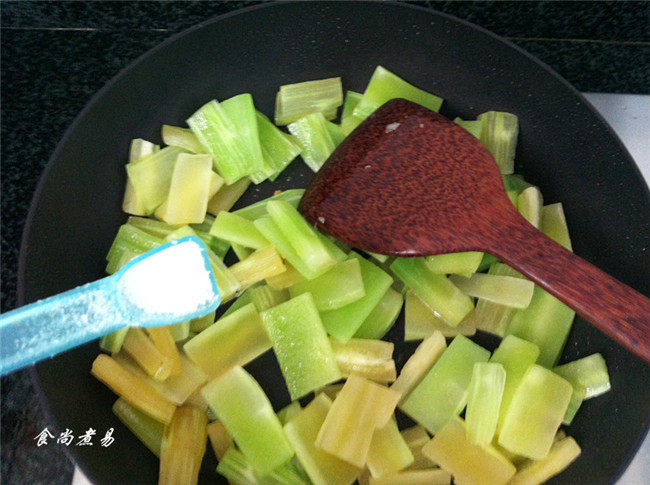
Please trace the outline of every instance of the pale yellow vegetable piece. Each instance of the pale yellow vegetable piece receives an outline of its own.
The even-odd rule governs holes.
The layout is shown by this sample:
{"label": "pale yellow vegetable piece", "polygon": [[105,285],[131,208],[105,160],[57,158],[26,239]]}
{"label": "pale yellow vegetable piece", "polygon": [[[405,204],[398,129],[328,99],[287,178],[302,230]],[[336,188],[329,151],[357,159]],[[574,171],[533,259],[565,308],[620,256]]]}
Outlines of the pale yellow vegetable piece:
{"label": "pale yellow vegetable piece", "polygon": [[200,467],[206,448],[206,432],[207,418],[204,412],[198,409],[187,406],[177,408],[170,423],[165,429],[161,447],[159,477],[158,485],[192,485],[197,483]]}
{"label": "pale yellow vegetable piece", "polygon": [[439,469],[429,469],[425,470],[408,470],[395,474],[383,476],[378,478],[370,477],[369,485],[449,485],[451,481],[451,475],[446,471]]}
{"label": "pale yellow vegetable piece", "polygon": [[219,421],[213,421],[207,425],[207,433],[213,449],[218,460],[222,460],[221,459],[230,446],[233,446],[234,442],[224,425]]}
{"label": "pale yellow vegetable piece", "polygon": [[270,246],[264,249],[258,250],[245,259],[232,266],[228,269],[240,284],[242,288],[246,288],[266,278],[277,275],[286,271],[286,267],[278,253],[274,247]]}
{"label": "pale yellow vegetable piece", "polygon": [[377,477],[393,474],[411,465],[414,461],[414,457],[408,445],[399,431],[397,423],[393,416],[386,425],[375,430],[367,457],[367,466],[372,476]]}
{"label": "pale yellow vegetable piece", "polygon": [[401,401],[403,401],[408,395],[420,382],[433,366],[447,346],[445,338],[440,331],[435,331],[432,335],[426,338],[417,348],[402,368],[401,372],[396,381],[392,384],[391,388],[401,394]]}
{"label": "pale yellow vegetable piece", "polygon": [[131,327],[128,332],[122,344],[122,350],[126,352],[134,361],[138,363],[145,372],[154,379],[162,382],[170,376],[174,367],[174,363],[157,348],[142,328]]}
{"label": "pale yellow vegetable piece", "polygon": [[536,485],[541,484],[562,471],[572,463],[581,454],[581,449],[572,437],[567,437],[555,442],[552,446],[550,451],[546,457],[538,461],[528,461],[520,467],[515,475],[511,480],[510,485]]}
{"label": "pale yellow vegetable piece", "polygon": [[476,334],[476,328],[470,317],[475,310],[473,310],[455,327],[449,325],[440,317],[430,310],[412,290],[407,290],[405,297],[405,341],[425,339],[437,331],[441,332],[444,337],[453,337],[459,334],[469,336]]}

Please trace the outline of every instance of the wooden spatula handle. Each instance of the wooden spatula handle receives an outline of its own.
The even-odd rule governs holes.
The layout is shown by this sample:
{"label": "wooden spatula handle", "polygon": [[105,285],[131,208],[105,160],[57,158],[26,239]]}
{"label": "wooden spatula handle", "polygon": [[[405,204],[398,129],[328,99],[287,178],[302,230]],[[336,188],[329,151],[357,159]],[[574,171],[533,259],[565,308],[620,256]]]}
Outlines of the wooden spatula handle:
{"label": "wooden spatula handle", "polygon": [[517,214],[511,224],[499,225],[505,232],[495,239],[492,253],[506,263],[523,274],[562,301],[602,331],[650,363],[650,300],[641,294],[582,259],[552,240]]}

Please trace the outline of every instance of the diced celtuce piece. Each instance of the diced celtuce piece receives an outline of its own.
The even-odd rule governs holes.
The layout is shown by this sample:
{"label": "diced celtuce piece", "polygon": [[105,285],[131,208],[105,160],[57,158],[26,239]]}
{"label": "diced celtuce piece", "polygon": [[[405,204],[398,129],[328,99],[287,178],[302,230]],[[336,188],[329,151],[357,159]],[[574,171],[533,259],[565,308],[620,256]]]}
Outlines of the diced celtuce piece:
{"label": "diced celtuce piece", "polygon": [[242,261],[249,257],[254,251],[253,249],[247,248],[246,247],[236,243],[232,243],[231,247],[232,247],[233,251],[239,260],[240,261]]}
{"label": "diced celtuce piece", "polygon": [[216,310],[205,315],[198,317],[194,319],[189,322],[190,326],[190,330],[195,333],[199,333],[206,329],[214,323],[215,321]]}
{"label": "diced celtuce piece", "polygon": [[400,405],[400,409],[433,434],[437,432],[446,424],[460,414],[466,403],[469,385],[471,378],[474,364],[478,362],[487,362],[490,355],[488,351],[460,334],[452,342],[421,381]]}
{"label": "diced celtuce piece", "polygon": [[215,169],[225,180],[227,184],[231,184],[244,177],[262,172],[267,168],[264,162],[260,143],[255,108],[250,94],[241,94],[220,103],[215,100],[208,102],[197,111],[186,121],[200,142],[213,159]]}
{"label": "diced celtuce piece", "polygon": [[478,116],[477,119],[482,122],[482,126],[480,140],[491,153],[500,169],[502,174],[512,174],[514,170],[514,160],[518,134],[518,119],[514,114],[503,112],[489,111]]}
{"label": "diced celtuce piece", "polygon": [[183,405],[196,390],[201,386],[207,382],[208,378],[206,374],[184,355],[180,355],[181,367],[181,372],[162,381],[157,381],[146,374],[133,360],[123,353],[119,353],[113,356],[116,362],[126,370],[149,385],[153,389],[161,395],[176,405]]}
{"label": "diced celtuce piece", "polygon": [[190,329],[190,321],[186,321],[175,324],[169,326],[172,336],[175,342],[183,341],[189,337]]}
{"label": "diced celtuce piece", "polygon": [[379,254],[377,253],[367,252],[367,254],[376,260],[380,263],[384,263],[388,260],[390,256],[386,255]]}
{"label": "diced celtuce piece", "polygon": [[343,387],[344,383],[338,383],[336,384],[330,384],[319,389],[318,393],[323,393],[331,400],[335,399]]}
{"label": "diced celtuce piece", "polygon": [[470,275],[476,272],[483,258],[483,253],[479,252],[464,252],[462,253],[452,253],[429,256],[425,258],[425,263],[431,272],[438,274],[453,274]]}
{"label": "diced celtuce piece", "polygon": [[148,233],[128,223],[121,226],[120,227],[116,236],[106,257],[108,264],[106,269],[107,273],[112,274],[120,268],[120,256],[125,251],[132,251],[139,254],[155,248],[163,244],[163,240]]}
{"label": "diced celtuce piece", "polygon": [[273,410],[270,402],[257,382],[242,367],[235,367],[224,374],[216,378],[203,388],[202,395],[233,438],[238,447],[250,462],[257,472],[263,475],[270,472],[290,459],[294,453],[284,434],[281,424]]}
{"label": "diced celtuce piece", "polygon": [[555,203],[542,207],[541,216],[541,222],[540,229],[548,236],[559,244],[563,246],[568,250],[572,250],[572,246],[568,230],[565,214],[564,213],[562,203]]}
{"label": "diced celtuce piece", "polygon": [[509,276],[501,276],[479,273],[475,273],[469,278],[458,275],[450,275],[449,280],[464,293],[469,296],[480,298],[503,305],[518,308],[527,308],[532,298],[534,287],[534,283],[528,280],[521,278]]}
{"label": "diced celtuce piece", "polygon": [[261,249],[266,247],[270,244],[255,227],[253,222],[238,215],[233,213],[222,211],[217,216],[209,233],[214,236],[232,243],[241,245],[248,248]]}
{"label": "diced celtuce piece", "polygon": [[258,312],[266,310],[286,301],[290,298],[289,292],[285,290],[276,290],[267,285],[260,286],[257,286],[249,289],[249,293],[251,301],[255,306]]}
{"label": "diced celtuce piece", "polygon": [[212,158],[208,155],[196,155],[181,153],[178,157],[173,169],[167,198],[155,211],[156,217],[170,224],[177,224],[200,223],[204,220],[210,194]]}
{"label": "diced celtuce piece", "polygon": [[[122,210],[127,213],[140,216],[149,214],[142,200],[138,195],[127,173],[127,178],[124,197],[122,206]],[[134,139],[131,143],[129,158],[129,162],[133,162],[158,150],[158,147],[152,143],[143,139]]]}
{"label": "diced celtuce piece", "polygon": [[269,201],[275,201],[280,200],[286,202],[295,208],[296,208],[305,191],[304,189],[291,189],[289,190],[281,191],[272,196],[237,210],[234,213],[249,220],[254,221],[260,218],[268,215],[266,206]]}
{"label": "diced celtuce piece", "polygon": [[362,98],[353,110],[353,115],[362,120],[374,112],[380,106],[391,99],[398,98],[403,98],[421,105],[434,111],[438,111],[442,105],[443,99],[438,97],[413,86],[381,66],[378,66],[375,70],[364,93]]}
{"label": "diced celtuce piece", "polygon": [[239,485],[310,485],[307,480],[302,471],[298,469],[293,460],[288,460],[270,472],[262,474],[256,471],[243,453],[232,446],[226,452],[220,461],[216,471],[227,479],[228,482]]}
{"label": "diced celtuce piece", "polygon": [[266,279],[267,284],[272,288],[279,290],[287,289],[295,284],[306,281],[306,280],[289,262],[285,262],[286,271],[275,276],[270,277]]}
{"label": "diced celtuce piece", "polygon": [[171,365],[170,375],[172,376],[180,374],[182,370],[181,358],[170,330],[165,326],[158,327],[148,327],[145,330],[151,340],[160,353],[170,361]]}
{"label": "diced celtuce piece", "polygon": [[[212,170],[210,173],[210,180],[208,194],[208,202],[224,184],[225,182],[222,177]],[[206,204],[206,211],[207,209],[207,202]]]}
{"label": "diced celtuce piece", "polygon": [[293,249],[304,264],[314,274],[318,274],[336,262],[321,240],[316,232],[313,228],[291,204],[281,200],[271,200],[265,205],[268,213],[283,235],[289,242]]}
{"label": "diced celtuce piece", "polygon": [[164,145],[180,147],[190,152],[199,154],[206,153],[206,150],[191,129],[167,125],[162,125],[161,134]]}
{"label": "diced celtuce piece", "polygon": [[473,443],[487,445],[492,442],[497,426],[506,377],[506,373],[503,365],[496,363],[475,363],[469,389],[467,406],[465,417],[467,439]]}
{"label": "diced celtuce piece", "polygon": [[524,218],[535,227],[539,229],[541,222],[541,217],[543,202],[543,198],[540,190],[536,186],[531,186],[522,191],[518,196],[517,201],[517,208]]}
{"label": "diced celtuce piece", "polygon": [[135,327],[131,327],[124,340],[121,348],[150,376],[154,379],[159,381],[163,381],[171,375],[174,364],[169,358],[160,352],[142,328]]}
{"label": "diced celtuce piece", "polygon": [[523,176],[516,174],[502,174],[502,178],[506,191],[514,191],[518,195],[524,190],[532,185],[524,180]]}
{"label": "diced celtuce piece", "polygon": [[477,445],[467,440],[464,422],[459,418],[455,418],[449,422],[437,433],[431,441],[424,446],[422,452],[440,467],[453,475],[455,483],[459,485],[505,485],[514,476],[516,469],[513,464],[497,451],[494,447]]}
{"label": "diced celtuce piece", "polygon": [[509,485],[540,485],[569,466],[581,453],[581,449],[572,437],[567,437],[555,442],[554,442],[547,456],[541,460],[535,461],[530,461],[521,466],[511,481]]}
{"label": "diced celtuce piece", "polygon": [[[293,401],[289,404],[276,413],[280,421],[283,426],[294,417],[302,412],[302,408],[299,401]],[[285,433],[286,435],[286,428]]]}
{"label": "diced celtuce piece", "polygon": [[446,276],[432,273],[427,267],[423,258],[397,258],[391,265],[392,270],[407,286],[411,288],[430,309],[438,314],[451,326],[457,326],[473,308],[473,303],[470,297],[465,295],[452,283],[448,280]]}
{"label": "diced celtuce piece", "polygon": [[239,283],[241,288],[246,288],[264,279],[284,272],[286,268],[280,256],[274,247],[268,246],[267,248],[258,250],[242,261],[231,266],[229,270]]}
{"label": "diced celtuce piece", "polygon": [[[503,305],[479,298],[476,303],[475,309],[471,312],[467,316],[461,325],[468,324],[476,327],[477,329],[503,337],[513,316],[516,311],[516,308]],[[502,263],[495,262],[489,267],[488,275],[501,276],[522,277],[519,273]]]}
{"label": "diced celtuce piece", "polygon": [[363,96],[362,94],[348,90],[346,93],[341,116],[341,127],[346,135],[348,134],[359,124],[360,120],[353,117],[353,113],[354,109]]}
{"label": "diced celtuce piece", "polygon": [[276,98],[275,115],[275,125],[285,125],[313,113],[322,113],[329,119],[335,118],[337,109],[343,102],[343,91],[340,77],[309,81],[281,86]]}
{"label": "diced celtuce piece", "polygon": [[301,150],[297,142],[290,136],[280,130],[265,116],[259,112],[257,112],[258,129],[263,156],[267,165],[271,168],[272,172],[269,178],[273,180],[298,156]]}
{"label": "diced celtuce piece", "polygon": [[511,334],[536,344],[540,350],[540,354],[536,363],[549,368],[555,366],[563,349],[573,322],[575,314],[573,310],[539,286],[535,286],[532,299],[527,308],[517,310],[510,321],[506,334]]}
{"label": "diced celtuce piece", "polygon": [[300,398],[312,391],[341,378],[341,372],[338,367],[335,356],[324,328],[321,319],[310,294],[306,293],[261,313],[261,318],[279,363],[292,400]]}
{"label": "diced celtuce piece", "polygon": [[402,397],[401,400],[406,399],[409,394],[421,381],[430,370],[442,354],[447,347],[445,339],[441,332],[436,331],[422,342],[404,365],[397,379],[390,388],[399,392]]}
{"label": "diced celtuce piece", "polygon": [[184,152],[181,148],[175,147],[166,147],[131,163],[126,166],[127,174],[133,185],[136,193],[142,202],[146,214],[151,214],[160,205],[164,202],[168,195],[170,184],[175,163],[179,154]]}
{"label": "diced celtuce piece", "polygon": [[321,314],[324,326],[329,334],[343,343],[350,339],[358,330],[389,289],[393,279],[380,268],[355,252],[351,252],[350,257],[359,260],[361,275],[366,295],[359,299],[335,310],[325,311]]}
{"label": "diced celtuce piece", "polygon": [[341,126],[332,122],[328,121],[326,124],[327,129],[333,142],[335,147],[336,147],[345,139],[346,135]]}
{"label": "diced celtuce piece", "polygon": [[294,297],[307,292],[311,293],[318,310],[325,311],[339,308],[355,301],[366,295],[360,269],[359,259],[351,258],[345,261],[338,263],[328,268],[326,272],[311,280],[295,284],[289,288],[290,294]]}
{"label": "diced celtuce piece", "polygon": [[206,435],[207,415],[201,410],[187,406],[177,408],[170,424],[165,429],[161,446],[160,459],[159,484],[164,485],[186,484],[190,485],[198,483],[198,475],[206,447]]}
{"label": "diced celtuce piece", "polygon": [[112,358],[104,354],[99,354],[93,362],[91,373],[106,385],[114,392],[125,399],[128,403],[155,419],[168,425],[177,406],[150,387],[147,383],[127,371]]}
{"label": "diced celtuce piece", "polygon": [[570,425],[577,412],[585,399],[586,391],[584,387],[579,385],[575,385],[571,383],[573,387],[573,392],[562,422],[562,423],[566,425]]}
{"label": "diced celtuce piece", "polygon": [[537,460],[542,459],[548,454],[557,431],[563,419],[573,392],[573,388],[570,383],[553,372],[538,365],[532,365],[522,379],[514,394],[504,417],[498,440],[499,445],[513,453]]}
{"label": "diced celtuce piece", "polygon": [[176,225],[171,225],[164,222],[149,218],[143,217],[130,216],[127,222],[128,225],[135,227],[157,238],[164,239],[170,234],[182,226]]}
{"label": "diced celtuce piece", "polygon": [[331,339],[332,347],[339,367],[343,376],[348,376],[353,372],[375,382],[386,383],[395,381],[396,377],[396,372],[395,363],[392,357],[394,347],[393,343],[380,340],[364,339],[352,339],[344,344],[340,343],[335,339]]}
{"label": "diced celtuce piece", "polygon": [[243,178],[229,185],[223,185],[217,192],[208,202],[207,210],[210,214],[217,215],[222,211],[226,211],[230,210],[247,189],[251,182],[249,178]]}
{"label": "diced celtuce piece", "polygon": [[316,396],[312,402],[286,423],[284,429],[287,438],[295,450],[298,459],[314,485],[347,485],[353,483],[360,472],[358,468],[318,448],[315,444],[319,431],[332,405],[330,398],[321,393]]}
{"label": "diced celtuce piece", "polygon": [[212,447],[218,460],[222,459],[226,452],[235,443],[223,424],[219,421],[214,421],[210,423],[206,427],[208,437]]}
{"label": "diced celtuce piece", "polygon": [[501,342],[499,346],[494,352],[490,359],[490,363],[497,363],[502,365],[506,372],[506,379],[500,409],[497,432],[501,429],[503,422],[515,392],[521,381],[528,370],[536,361],[539,354],[539,348],[534,344],[519,338],[512,335],[508,335]]}
{"label": "diced celtuce piece", "polygon": [[482,122],[478,120],[463,120],[458,117],[454,119],[455,123],[462,127],[475,137],[480,138],[482,127]]}
{"label": "diced celtuce piece", "polygon": [[427,470],[408,470],[397,473],[376,478],[371,476],[369,480],[369,485],[449,485],[451,481],[451,476],[447,471],[439,469],[431,469]]}
{"label": "diced celtuce piece", "polygon": [[381,339],[389,331],[396,321],[400,313],[404,302],[403,295],[389,287],[385,294],[364,321],[354,335],[354,338],[373,339]]}
{"label": "diced celtuce piece", "polygon": [[122,346],[124,339],[128,333],[129,327],[123,328],[106,335],[102,336],[100,339],[100,348],[112,354],[119,352]]}
{"label": "diced celtuce piece", "polygon": [[372,476],[377,477],[393,474],[407,467],[413,463],[414,459],[413,455],[408,445],[400,433],[395,418],[391,417],[387,424],[382,427],[375,429],[367,456],[367,466]]}
{"label": "diced celtuce piece", "polygon": [[325,118],[322,113],[313,113],[290,123],[287,127],[290,133],[294,136],[301,148],[301,156],[306,164],[316,173],[335,149],[336,145],[332,137]]}
{"label": "diced celtuce piece", "polygon": [[113,412],[128,429],[153,453],[158,457],[160,456],[160,450],[164,429],[164,424],[154,419],[130,404],[123,398],[119,398],[114,404],[112,408]]}
{"label": "diced celtuce piece", "polygon": [[430,438],[424,427],[417,425],[403,430],[401,434],[412,453],[415,460],[409,465],[408,469],[413,470],[431,469],[435,467],[435,464],[428,458],[422,454],[422,447],[429,442]]}
{"label": "diced celtuce piece", "polygon": [[352,373],[333,403],[318,433],[315,446],[359,468],[364,467],[372,438],[375,429],[384,426],[391,417],[400,396],[397,392]]}
{"label": "diced celtuce piece", "polygon": [[185,343],[183,349],[187,356],[207,374],[212,377],[218,376],[236,366],[243,366],[272,347],[255,306],[251,303],[220,319],[208,328]]}
{"label": "diced celtuce piece", "polygon": [[458,335],[470,336],[476,334],[476,328],[471,317],[475,310],[473,310],[455,327],[447,324],[445,320],[438,316],[427,306],[422,301],[411,289],[406,291],[405,302],[405,341],[420,340],[427,338],[435,332],[441,332],[444,337],[454,337]]}
{"label": "diced celtuce piece", "polygon": [[553,371],[573,384],[581,386],[585,388],[585,399],[596,397],[610,390],[611,386],[606,364],[601,354],[597,353],[554,368]]}

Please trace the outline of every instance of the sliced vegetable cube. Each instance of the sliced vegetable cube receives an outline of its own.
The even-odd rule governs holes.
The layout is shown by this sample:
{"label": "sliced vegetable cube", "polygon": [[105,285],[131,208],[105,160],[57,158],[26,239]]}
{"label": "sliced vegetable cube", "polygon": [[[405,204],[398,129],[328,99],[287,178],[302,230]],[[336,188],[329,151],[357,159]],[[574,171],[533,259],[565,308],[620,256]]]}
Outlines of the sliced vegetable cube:
{"label": "sliced vegetable cube", "polygon": [[165,145],[179,147],[190,152],[199,154],[206,153],[206,150],[191,129],[178,127],[169,125],[163,125],[161,131],[162,140]]}
{"label": "sliced vegetable cube", "polygon": [[336,146],[328,127],[328,122],[325,118],[322,113],[312,113],[291,123],[287,127],[290,133],[294,136],[301,148],[301,156],[306,164],[316,173],[334,150]]}
{"label": "sliced vegetable cube", "polygon": [[288,190],[282,191],[272,196],[237,210],[233,213],[252,221],[268,215],[266,206],[269,201],[275,201],[280,200],[286,202],[295,208],[296,208],[305,191],[304,189],[292,189]]}
{"label": "sliced vegetable cube", "polygon": [[271,245],[255,227],[252,221],[246,219],[233,213],[221,211],[217,216],[210,231],[210,234],[221,239],[250,248],[261,249]]}
{"label": "sliced vegetable cube", "polygon": [[[149,213],[146,208],[142,200],[138,195],[127,173],[127,178],[122,208],[123,211],[129,214],[138,215],[146,215]],[[131,143],[129,158],[129,162],[133,162],[158,150],[158,146],[152,143],[142,139],[134,139]]]}
{"label": "sliced vegetable cube", "polygon": [[355,252],[351,252],[350,257],[358,260],[365,292],[363,297],[353,302],[334,310],[323,311],[321,316],[328,333],[339,341],[344,343],[354,335],[368,317],[372,311],[379,303],[390,287],[393,280],[390,276],[378,267]]}
{"label": "sliced vegetable cube", "polygon": [[531,186],[522,191],[517,198],[517,207],[519,211],[534,227],[539,228],[541,223],[541,217],[543,202],[543,198],[539,189],[535,186]]}
{"label": "sliced vegetable cube", "polygon": [[207,416],[203,411],[189,406],[184,406],[177,409],[170,424],[166,427],[163,436],[160,454],[159,484],[196,484],[198,480],[198,475],[206,447],[206,434]]}
{"label": "sliced vegetable cube", "polygon": [[243,366],[272,347],[255,306],[251,303],[222,318],[184,344],[183,349],[187,356],[207,374],[212,377],[218,376],[236,366]]}
{"label": "sliced vegetable cube", "polygon": [[490,355],[488,351],[460,334],[452,342],[421,381],[400,405],[400,409],[432,433],[436,433],[450,421],[460,414],[466,403],[468,391],[474,364],[478,362],[487,362]]}
{"label": "sliced vegetable cube", "polygon": [[447,347],[445,339],[441,332],[436,331],[422,342],[404,365],[397,379],[390,388],[399,392],[403,401],[409,394],[422,380],[442,354]]}
{"label": "sliced vegetable cube", "polygon": [[516,474],[512,479],[510,485],[538,485],[543,483],[566,468],[582,453],[580,448],[573,438],[567,437],[556,442],[551,446],[551,450],[545,458],[537,461],[529,461],[519,468]]}
{"label": "sliced vegetable cube", "polygon": [[506,372],[502,364],[496,363],[483,363],[475,363],[470,384],[465,419],[467,439],[473,443],[487,445],[492,442],[497,426],[506,377]]}
{"label": "sliced vegetable cube", "polygon": [[487,485],[506,484],[514,476],[516,469],[512,463],[491,446],[483,446],[467,441],[464,423],[460,418],[454,418],[435,434],[433,439],[423,447],[423,454],[439,465],[443,469],[452,474],[456,483],[460,485],[468,484]]}
{"label": "sliced vegetable cube", "polygon": [[208,437],[218,460],[222,459],[226,452],[235,443],[223,424],[219,421],[214,421],[209,423],[206,428]]}
{"label": "sliced vegetable cube", "polygon": [[348,376],[353,372],[375,382],[385,383],[395,381],[396,377],[396,372],[395,363],[392,357],[394,347],[393,343],[380,340],[364,339],[352,339],[344,344],[340,343],[334,339],[331,339],[332,348],[336,358],[337,363],[343,376]]}
{"label": "sliced vegetable cube", "polygon": [[393,474],[407,467],[413,463],[414,459],[413,455],[408,445],[399,431],[396,420],[392,417],[387,424],[382,427],[375,429],[367,456],[367,466],[372,476],[377,477]]}
{"label": "sliced vegetable cube", "polygon": [[208,202],[207,210],[210,214],[217,215],[222,211],[226,211],[230,210],[247,189],[251,182],[249,178],[242,178],[237,181],[229,185],[223,185],[212,197]]}
{"label": "sliced vegetable cube", "polygon": [[518,118],[514,114],[503,112],[490,111],[480,115],[476,118],[483,123],[480,136],[481,141],[492,154],[502,174],[512,174],[514,170],[514,159],[519,128],[518,127]]}
{"label": "sliced vegetable cube", "polygon": [[345,261],[338,263],[328,268],[326,272],[311,280],[297,283],[290,287],[290,295],[294,297],[307,292],[311,293],[318,310],[325,311],[339,308],[362,298],[365,293],[360,267],[359,260],[355,258],[351,258]]}
{"label": "sliced vegetable cube", "polygon": [[427,267],[423,258],[397,258],[391,265],[391,269],[405,284],[411,288],[414,292],[432,311],[437,312],[450,326],[457,326],[462,320],[473,308],[473,304],[471,298],[465,295],[443,275],[434,274]]}
{"label": "sliced vegetable cube", "polygon": [[376,478],[370,476],[369,485],[449,485],[451,481],[451,476],[447,471],[439,469],[432,469],[428,470],[408,470],[397,473]]}
{"label": "sliced vegetable cube", "polygon": [[309,81],[281,86],[276,98],[275,121],[276,125],[286,125],[312,113],[322,113],[329,119],[336,117],[336,110],[343,102],[343,91],[340,77]]}
{"label": "sliced vegetable cube", "polygon": [[285,424],[284,429],[286,436],[295,450],[297,457],[314,485],[344,485],[353,483],[360,472],[360,469],[322,450],[315,445],[318,434],[332,405],[332,401],[325,395],[321,393],[307,406]]}
{"label": "sliced vegetable cube", "polygon": [[470,275],[476,272],[483,258],[483,253],[477,252],[464,252],[462,253],[452,253],[429,256],[425,258],[425,263],[431,272],[438,274],[449,274],[451,273],[465,275]]}
{"label": "sliced vegetable cube", "polygon": [[323,386],[341,378],[341,372],[338,367],[335,356],[321,320],[310,293],[306,293],[261,313],[261,317],[279,363],[292,400],[297,399]]}
{"label": "sliced vegetable cube", "polygon": [[573,392],[573,388],[570,383],[553,372],[538,365],[534,365],[529,368],[516,389],[505,415],[499,436],[498,444],[511,452],[533,459],[542,459],[548,454],[557,431],[563,419]]}
{"label": "sliced vegetable cube", "polygon": [[569,250],[572,250],[572,246],[569,234],[563,207],[561,203],[555,203],[542,207],[540,229],[548,236],[556,242]]}
{"label": "sliced vegetable cube", "polygon": [[361,120],[352,116],[355,108],[363,96],[362,94],[348,90],[346,93],[341,116],[341,125],[343,132],[347,135],[358,125]]}
{"label": "sliced vegetable cube", "polygon": [[233,438],[238,447],[249,461],[256,471],[263,475],[275,469],[290,459],[294,453],[283,431],[282,426],[273,410],[270,402],[257,382],[242,367],[235,367],[212,381],[202,389],[202,395]]}
{"label": "sliced vegetable cube", "polygon": [[114,404],[112,408],[113,412],[128,429],[153,453],[158,457],[160,456],[160,451],[164,429],[164,424],[149,416],[130,404],[123,398],[119,398]]}
{"label": "sliced vegetable cube", "polygon": [[401,311],[404,300],[401,294],[389,287],[388,289],[377,305],[373,309],[355,333],[353,338],[374,339],[381,339],[389,331],[396,321]]}
{"label": "sliced vegetable cube", "polygon": [[245,259],[235,264],[229,268],[230,273],[234,276],[239,283],[241,288],[246,288],[264,279],[284,272],[286,268],[280,256],[274,247],[268,246],[267,248],[258,250]]}
{"label": "sliced vegetable cube", "polygon": [[341,459],[359,468],[364,466],[375,429],[382,427],[386,424],[392,415],[400,396],[397,392],[375,383],[353,373],[348,379],[333,403],[319,431],[316,441],[316,447]]}
{"label": "sliced vegetable cube", "polygon": [[301,149],[299,144],[291,136],[284,133],[268,120],[268,118],[259,112],[257,112],[258,129],[263,157],[266,163],[271,169],[271,175],[268,177],[273,181],[300,153]]}
{"label": "sliced vegetable cube", "polygon": [[472,316],[475,310],[473,310],[456,326],[451,326],[428,307],[422,301],[411,289],[406,291],[405,302],[405,341],[418,340],[424,339],[436,332],[441,332],[444,337],[454,337],[458,335],[470,336],[476,334],[476,328]]}
{"label": "sliced vegetable cube", "polygon": [[483,299],[506,306],[511,306],[517,308],[525,308],[529,305],[533,295],[534,283],[526,279],[510,276],[501,276],[479,273],[475,273],[469,278],[459,275],[450,275],[449,280],[464,293],[469,296]]}
{"label": "sliced vegetable cube", "polygon": [[573,384],[583,386],[586,392],[585,399],[589,399],[600,395],[610,390],[611,386],[608,372],[606,364],[601,354],[597,353],[554,368],[553,371]]}

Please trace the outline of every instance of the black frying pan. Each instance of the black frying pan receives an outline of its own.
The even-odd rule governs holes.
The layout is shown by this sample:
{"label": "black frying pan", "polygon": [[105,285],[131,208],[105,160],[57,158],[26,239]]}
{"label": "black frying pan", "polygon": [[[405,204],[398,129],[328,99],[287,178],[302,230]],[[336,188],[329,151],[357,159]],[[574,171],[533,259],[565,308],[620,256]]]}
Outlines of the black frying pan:
{"label": "black frying pan", "polygon": [[[646,295],[650,293],[648,274],[650,270],[650,197],[637,168],[615,135],[578,92],[543,64],[516,47],[479,28],[446,15],[403,5],[367,3],[287,3],[248,9],[210,20],[174,37],[144,55],[107,84],[82,111],[57,148],[40,181],[27,222],[20,258],[19,299],[21,305],[103,276],[105,254],[125,215],[120,211],[128,146],[132,138],[141,137],[158,142],[161,123],[180,124],[205,101],[251,91],[258,108],[271,115],[276,91],[281,84],[342,75],[346,89],[362,90],[376,65],[381,64],[419,86],[445,98],[444,115],[471,118],[489,108],[517,113],[521,124],[517,171],[542,188],[547,202],[563,201],[576,253]],[[585,322],[577,319],[564,352],[564,361],[601,351],[608,363],[612,382],[612,392],[585,403],[568,431],[584,449],[579,459],[555,480],[559,483],[611,483],[623,472],[647,430],[650,418],[650,368]],[[33,373],[51,419],[62,430],[96,428],[99,436],[113,426],[116,442],[110,447],[69,447],[77,464],[96,483],[155,483],[159,463],[110,412],[116,396],[88,374],[99,347],[95,342],[37,365]],[[289,402],[277,364],[269,352],[249,367],[278,409]],[[249,191],[237,205],[246,205],[272,194],[273,190],[306,186],[312,172],[297,161],[274,183],[265,183]],[[214,455],[208,450],[200,480],[206,483],[217,480]],[[475,340],[493,350],[497,341],[481,334]],[[398,362],[402,364],[412,347],[398,344]],[[400,323],[389,336],[400,342],[402,331]]]}

